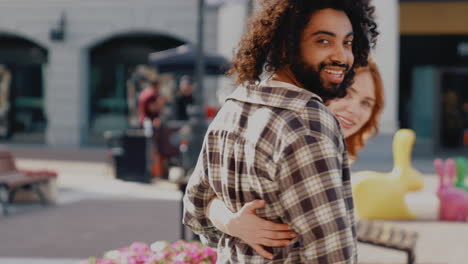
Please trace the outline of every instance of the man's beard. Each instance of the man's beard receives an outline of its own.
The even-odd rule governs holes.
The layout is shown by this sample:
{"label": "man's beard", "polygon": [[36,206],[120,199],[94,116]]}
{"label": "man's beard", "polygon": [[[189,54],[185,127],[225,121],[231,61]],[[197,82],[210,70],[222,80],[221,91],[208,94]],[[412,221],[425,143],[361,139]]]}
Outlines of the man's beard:
{"label": "man's beard", "polygon": [[[340,65],[332,63],[330,64],[326,64],[322,62],[319,66],[319,72],[315,71],[312,66],[300,61],[291,65],[291,70],[298,82],[302,84],[304,88],[316,94],[322,98],[325,102],[337,98],[341,98],[346,96],[347,89],[352,83],[355,74],[354,69],[348,70],[349,66],[345,65]],[[320,72],[327,66],[337,66],[345,68],[346,73],[342,82],[338,84],[331,83],[329,87],[325,87],[320,77]]]}

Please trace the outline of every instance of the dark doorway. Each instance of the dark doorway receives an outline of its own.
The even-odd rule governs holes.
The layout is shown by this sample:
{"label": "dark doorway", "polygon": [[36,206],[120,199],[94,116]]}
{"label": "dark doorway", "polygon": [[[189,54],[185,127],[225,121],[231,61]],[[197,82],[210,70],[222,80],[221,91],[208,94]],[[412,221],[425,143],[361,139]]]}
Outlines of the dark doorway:
{"label": "dark doorway", "polygon": [[44,137],[47,121],[44,111],[44,89],[43,70],[44,66],[47,62],[47,50],[33,42],[18,36],[0,33],[0,137],[11,142],[24,143],[44,143]]}

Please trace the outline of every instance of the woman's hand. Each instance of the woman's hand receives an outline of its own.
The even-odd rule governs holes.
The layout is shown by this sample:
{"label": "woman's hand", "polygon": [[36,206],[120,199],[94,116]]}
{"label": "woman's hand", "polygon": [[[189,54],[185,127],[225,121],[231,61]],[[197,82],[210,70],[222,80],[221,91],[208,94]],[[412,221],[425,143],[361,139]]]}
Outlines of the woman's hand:
{"label": "woman's hand", "polygon": [[241,239],[255,250],[259,254],[264,257],[269,259],[273,259],[273,254],[265,250],[263,246],[276,247],[282,247],[288,245],[291,239],[297,236],[290,228],[288,224],[275,223],[261,218],[256,215],[256,210],[265,206],[265,201],[261,200],[255,200],[245,204],[238,213],[236,213],[229,218],[225,224],[226,233],[230,235]]}

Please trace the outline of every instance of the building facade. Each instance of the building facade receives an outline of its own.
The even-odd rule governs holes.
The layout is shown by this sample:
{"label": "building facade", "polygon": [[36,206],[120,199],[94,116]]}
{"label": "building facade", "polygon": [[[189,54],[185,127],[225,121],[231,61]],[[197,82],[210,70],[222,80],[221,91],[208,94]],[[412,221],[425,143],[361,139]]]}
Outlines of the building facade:
{"label": "building facade", "polygon": [[468,1],[464,0],[452,1],[400,1],[400,47],[399,93],[399,118],[401,127],[409,127],[416,131],[417,137],[416,152],[422,154],[430,154],[447,153],[466,156],[468,152],[468,15]]}
{"label": "building facade", "polygon": [[[79,147],[88,144],[93,129],[102,124],[120,122],[122,120],[112,120],[112,115],[105,114],[123,111],[125,92],[123,86],[130,70],[136,65],[147,63],[147,53],[175,47],[185,43],[196,43],[197,7],[197,0],[137,0],[133,1],[121,0],[66,1],[60,0],[2,0],[0,12],[0,62],[11,77],[9,81],[11,88],[8,94],[10,113],[4,119],[10,122],[10,136],[20,142],[44,143],[51,146]],[[217,50],[218,35],[218,8],[208,8],[205,17],[205,50]]]}
{"label": "building facade", "polygon": [[[148,53],[173,47],[186,43],[196,43],[197,0],[92,0],[79,1],[65,0],[1,0],[0,19],[0,43],[0,62],[10,71],[12,92],[8,96],[11,105],[8,119],[15,142],[43,143],[50,146],[63,146],[75,148],[93,143],[93,137],[105,129],[122,127],[125,99],[124,84],[129,72],[138,64],[146,63]],[[395,0],[375,0],[377,19],[381,34],[375,55],[381,70],[385,87],[386,106],[381,119],[381,132],[393,133],[398,126],[399,2]],[[205,50],[219,53],[229,58],[244,29],[250,5],[249,1],[222,1],[228,4],[207,7],[205,14]],[[1,95],[0,91],[0,112],[1,108]]]}

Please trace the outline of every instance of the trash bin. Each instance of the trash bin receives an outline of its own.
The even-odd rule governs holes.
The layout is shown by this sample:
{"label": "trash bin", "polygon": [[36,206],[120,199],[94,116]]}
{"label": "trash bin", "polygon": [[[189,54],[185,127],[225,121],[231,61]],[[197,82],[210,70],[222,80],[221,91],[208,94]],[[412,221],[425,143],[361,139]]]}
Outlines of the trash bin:
{"label": "trash bin", "polygon": [[168,173],[169,167],[175,166],[182,167],[184,171],[188,171],[194,162],[187,154],[181,153],[181,144],[188,145],[189,153],[192,148],[193,135],[189,135],[194,131],[186,121],[171,121],[162,123],[160,127],[149,132],[144,129],[129,129],[119,132],[107,131],[104,136],[111,156],[114,164],[116,178],[127,181],[135,181],[139,182],[150,183],[154,177],[168,178]]}
{"label": "trash bin", "polygon": [[132,181],[146,183],[151,183],[152,179],[150,170],[151,160],[151,155],[147,155],[151,149],[151,139],[148,139],[145,135],[143,129],[130,129],[132,130],[127,130],[123,133],[118,133],[106,132],[105,136],[114,165],[116,178],[126,181]]}

